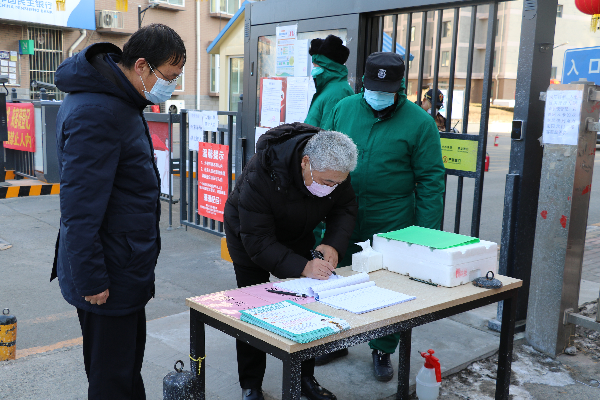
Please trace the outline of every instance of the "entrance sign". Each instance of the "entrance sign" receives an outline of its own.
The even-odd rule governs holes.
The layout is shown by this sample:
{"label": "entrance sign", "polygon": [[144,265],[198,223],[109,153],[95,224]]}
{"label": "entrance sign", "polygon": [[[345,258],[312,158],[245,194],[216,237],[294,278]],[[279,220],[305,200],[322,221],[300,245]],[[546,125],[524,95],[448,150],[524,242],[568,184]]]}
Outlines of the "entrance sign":
{"label": "entrance sign", "polygon": [[446,169],[463,171],[474,172],[477,170],[477,162],[478,142],[470,140],[454,139],[441,138],[442,156],[444,164]]}
{"label": "entrance sign", "polygon": [[223,222],[224,208],[228,193],[228,162],[229,146],[211,143],[199,142],[198,163],[199,167],[198,176],[198,214],[218,221]]}
{"label": "entrance sign", "polygon": [[95,5],[95,1],[91,0],[58,0],[54,1],[44,0],[16,1],[18,0],[2,0],[0,3],[0,15],[2,15],[2,19],[20,21],[65,27],[93,30],[96,30]]}
{"label": "entrance sign", "polygon": [[7,113],[8,141],[4,141],[4,147],[11,149],[30,152],[35,152],[35,134],[34,111],[34,107],[32,103],[7,103]]}
{"label": "entrance sign", "polygon": [[564,56],[562,82],[563,84],[572,83],[583,78],[598,85],[600,84],[600,46],[595,47],[579,48],[566,50]]}
{"label": "entrance sign", "polygon": [[578,144],[579,129],[581,117],[581,110],[583,98],[583,92],[579,90],[548,90],[546,96],[545,110],[543,130],[543,144],[553,144],[574,145]]}

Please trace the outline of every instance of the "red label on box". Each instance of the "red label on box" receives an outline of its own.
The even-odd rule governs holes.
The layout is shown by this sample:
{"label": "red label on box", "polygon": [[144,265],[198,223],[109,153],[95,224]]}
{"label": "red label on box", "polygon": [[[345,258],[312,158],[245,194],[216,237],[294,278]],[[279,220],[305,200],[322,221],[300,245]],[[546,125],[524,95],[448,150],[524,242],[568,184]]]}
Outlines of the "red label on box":
{"label": "red label on box", "polygon": [[199,142],[198,165],[198,214],[222,222],[223,222],[224,208],[228,193],[228,160],[229,146],[203,142]]}
{"label": "red label on box", "polygon": [[7,103],[7,114],[8,136],[8,141],[4,141],[4,147],[11,149],[31,152],[35,152],[35,142],[34,107],[32,103]]}

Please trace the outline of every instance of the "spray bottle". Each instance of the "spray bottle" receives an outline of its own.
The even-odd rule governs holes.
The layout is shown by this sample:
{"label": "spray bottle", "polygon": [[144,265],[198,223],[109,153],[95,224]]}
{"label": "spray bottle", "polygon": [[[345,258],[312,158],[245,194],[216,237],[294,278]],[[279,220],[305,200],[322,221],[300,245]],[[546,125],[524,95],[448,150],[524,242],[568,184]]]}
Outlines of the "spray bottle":
{"label": "spray bottle", "polygon": [[439,359],[433,355],[435,351],[430,349],[426,352],[422,352],[421,356],[426,359],[424,365],[416,376],[416,393],[419,400],[436,400],[439,395],[439,391],[441,383],[441,372]]}

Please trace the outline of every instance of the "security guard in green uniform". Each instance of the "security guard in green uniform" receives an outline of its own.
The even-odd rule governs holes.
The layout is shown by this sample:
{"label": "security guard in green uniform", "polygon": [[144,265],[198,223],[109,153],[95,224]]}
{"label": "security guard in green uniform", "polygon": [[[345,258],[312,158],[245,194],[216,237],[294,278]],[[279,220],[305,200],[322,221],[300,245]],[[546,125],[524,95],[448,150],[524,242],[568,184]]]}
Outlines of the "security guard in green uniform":
{"label": "security guard in green uniform", "polygon": [[[355,243],[371,239],[374,234],[392,231],[415,225],[439,230],[443,213],[444,169],[439,133],[435,121],[419,106],[407,100],[404,82],[404,62],[400,55],[387,52],[378,52],[370,55],[367,60],[363,79],[364,89],[361,93],[343,99],[334,108],[324,129],[340,131],[351,137],[359,149],[358,166],[351,174],[351,180],[359,207],[358,217],[348,250],[340,265],[350,265],[352,253],[362,250]],[[394,334],[373,340],[369,344],[373,352],[374,372],[378,380],[387,381],[393,378],[393,368],[390,361],[390,354],[394,352],[399,342],[400,334]],[[330,357],[328,361],[347,352],[340,352]]]}
{"label": "security guard in green uniform", "polygon": [[[343,45],[342,39],[334,35],[328,35],[325,39],[317,38],[311,41],[309,52],[312,58],[313,66],[311,73],[315,84],[316,92],[312,99],[308,114],[304,122],[317,127],[322,127],[336,104],[344,98],[355,94],[348,82],[348,71],[345,65],[350,53],[349,49]],[[314,231],[316,247],[320,244],[325,232],[325,223],[321,221]]]}

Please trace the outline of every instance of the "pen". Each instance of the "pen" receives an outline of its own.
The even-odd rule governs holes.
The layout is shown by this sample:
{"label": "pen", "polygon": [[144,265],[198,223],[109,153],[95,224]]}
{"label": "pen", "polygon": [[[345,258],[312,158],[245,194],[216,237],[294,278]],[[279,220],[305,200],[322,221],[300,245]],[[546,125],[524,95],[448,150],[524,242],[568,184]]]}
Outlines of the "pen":
{"label": "pen", "polygon": [[304,298],[308,297],[307,295],[299,293],[295,293],[291,292],[281,291],[273,289],[267,289],[268,292],[278,294],[288,295],[298,297],[304,297]]}
{"label": "pen", "polygon": [[[319,259],[324,260],[324,256],[323,255],[320,251],[314,250],[310,250],[311,254],[311,255],[313,258],[314,259],[318,258]],[[337,275],[335,271],[330,271],[335,275]]]}

